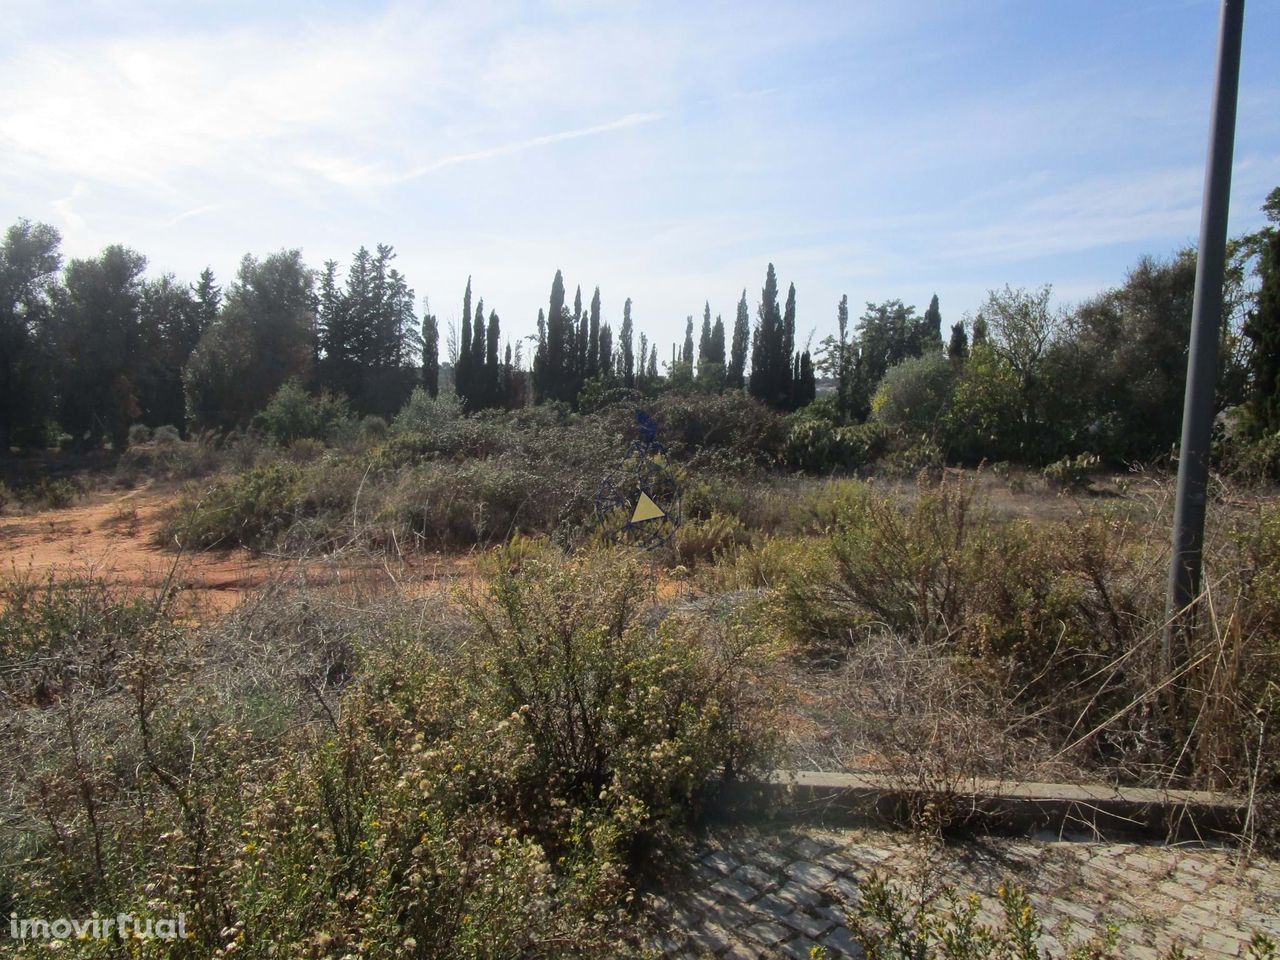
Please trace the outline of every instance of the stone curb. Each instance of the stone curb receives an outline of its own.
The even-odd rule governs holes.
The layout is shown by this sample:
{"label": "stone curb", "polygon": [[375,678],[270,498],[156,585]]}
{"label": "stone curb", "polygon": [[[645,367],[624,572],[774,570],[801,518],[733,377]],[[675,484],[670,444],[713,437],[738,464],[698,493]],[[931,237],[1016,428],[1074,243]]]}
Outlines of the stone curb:
{"label": "stone curb", "polygon": [[736,782],[722,789],[711,806],[716,819],[781,820],[835,825],[902,824],[931,804],[950,830],[1027,835],[1049,833],[1072,839],[1199,841],[1231,842],[1244,831],[1248,806],[1243,799],[1212,792],[970,779],[959,779],[949,784],[923,783],[916,785],[885,775],[775,770],[764,780]]}

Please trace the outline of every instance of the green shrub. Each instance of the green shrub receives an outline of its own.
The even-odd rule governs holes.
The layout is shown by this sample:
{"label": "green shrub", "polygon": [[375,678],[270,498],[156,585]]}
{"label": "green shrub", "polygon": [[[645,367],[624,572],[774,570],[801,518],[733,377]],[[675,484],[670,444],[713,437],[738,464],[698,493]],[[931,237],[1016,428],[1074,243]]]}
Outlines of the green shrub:
{"label": "green shrub", "polygon": [[389,425],[385,419],[376,415],[367,415],[360,422],[360,437],[367,442],[371,442],[384,439],[389,431]]}
{"label": "green shrub", "polygon": [[149,443],[152,437],[152,431],[146,424],[136,423],[130,426],[127,437],[127,444],[129,447]]}
{"label": "green shrub", "polygon": [[286,446],[300,439],[327,441],[345,424],[353,418],[346,397],[324,393],[313,397],[297,380],[289,380],[276,391],[260,414],[255,417],[255,425],[279,444]]}
{"label": "green shrub", "polygon": [[785,419],[762,403],[740,391],[729,391],[722,394],[711,394],[696,392],[665,392],[653,402],[650,412],[659,425],[658,439],[669,447],[674,455],[686,456],[698,449],[730,450],[744,460],[765,464],[776,463],[782,455],[787,435]]}
{"label": "green shrub", "polygon": [[121,599],[102,583],[90,581],[57,582],[51,578],[43,581],[11,580],[0,584],[0,668],[0,688],[13,703],[48,705],[78,690],[108,687],[119,681],[123,664],[113,655],[141,630],[153,628],[159,618],[155,604],[147,599]]}
{"label": "green shrub", "polygon": [[784,448],[784,459],[787,464],[798,469],[815,473],[828,473],[835,470],[866,471],[888,451],[892,435],[883,424],[872,421],[862,425],[838,426],[830,420],[813,418],[802,413],[792,417]]}
{"label": "green shrub", "polygon": [[944,453],[935,441],[926,436],[920,436],[897,446],[883,461],[883,469],[886,475],[906,479],[925,479],[934,483],[941,479],[945,463]]}
{"label": "green shrub", "polygon": [[290,443],[285,452],[286,458],[291,462],[297,464],[304,464],[312,462],[320,458],[325,453],[325,446],[323,442],[317,439],[309,437],[304,437]]}
{"label": "green shrub", "polygon": [[1065,457],[1046,466],[1042,472],[1049,487],[1061,491],[1082,492],[1087,491],[1090,485],[1091,475],[1100,465],[1100,459],[1097,455],[1083,453],[1073,457]]}
{"label": "green shrub", "polygon": [[741,684],[754,660],[766,654],[754,633],[701,617],[664,619],[656,628],[648,615],[649,575],[638,560],[611,551],[572,559],[522,554],[517,565],[500,552],[490,598],[472,603],[470,612],[482,628],[468,674],[482,719],[480,728],[499,732],[503,761],[487,774],[487,789],[522,822],[533,824],[540,835],[574,830],[577,821],[593,826],[611,820],[618,848],[632,858],[662,839],[697,810],[708,788],[756,768],[766,759],[768,702],[759,687],[750,692]]}
{"label": "green shrub", "polygon": [[913,435],[932,436],[940,430],[956,377],[956,366],[940,351],[904,360],[890,368],[881,381],[872,400],[872,417],[892,431]]}
{"label": "green shrub", "polygon": [[602,376],[585,381],[577,399],[578,412],[585,414],[592,414],[613,406],[633,408],[645,404],[643,396],[639,391],[606,381]]}
{"label": "green shrub", "polygon": [[708,518],[691,520],[683,524],[675,534],[673,548],[675,562],[688,567],[693,567],[703,562],[717,560],[744,543],[748,543],[750,538],[738,517],[715,513]]}
{"label": "green shrub", "polygon": [[823,575],[829,570],[829,559],[821,544],[811,537],[765,537],[726,556],[722,556],[717,564],[700,572],[700,579],[718,591],[749,590],[763,588],[777,589],[792,580],[809,579]]}
{"label": "green shrub", "polygon": [[1219,441],[1215,446],[1214,455],[1219,467],[1226,473],[1240,480],[1253,482],[1268,481],[1280,481],[1280,431],[1247,438],[1233,438]]}
{"label": "green shrub", "polygon": [[205,488],[187,493],[176,506],[161,532],[162,542],[176,542],[187,548],[233,547],[242,545],[262,549],[274,547],[306,508],[302,495],[303,474],[297,465],[286,462],[276,462],[251,469],[244,473],[220,478]]}
{"label": "green shrub", "polygon": [[179,430],[175,427],[171,425],[163,425],[155,429],[153,436],[153,442],[158,446],[175,444],[181,441],[181,436]]}
{"label": "green shrub", "polygon": [[975,500],[968,487],[946,484],[934,490],[921,490],[909,506],[862,486],[842,490],[828,544],[828,563],[823,573],[790,579],[781,593],[782,619],[800,640],[821,645],[855,643],[870,630],[887,629],[925,643],[948,643],[978,659],[1005,664],[1014,683],[1025,684],[1024,694],[1051,697],[1045,713],[1074,722],[1079,701],[1061,696],[1075,682],[1095,684],[1079,694],[1093,716],[1101,717],[1127,695],[1120,674],[1093,675],[1097,665],[1130,649],[1145,635],[1158,612],[1158,595],[1149,579],[1134,575],[1136,570],[1151,570],[1120,537],[1122,528],[1102,516],[1070,524],[1000,522]]}
{"label": "green shrub", "polygon": [[54,510],[67,508],[83,495],[84,491],[80,483],[73,479],[43,476],[33,485],[19,491],[19,498],[28,509],[39,510],[49,509]]}
{"label": "green shrub", "polygon": [[463,416],[461,404],[457,396],[452,393],[441,393],[432,398],[425,389],[416,386],[403,407],[395,417],[392,426],[393,431],[400,433],[428,434],[444,425],[457,421]]}
{"label": "green shrub", "polygon": [[[628,910],[639,867],[679,845],[708,788],[762,763],[769,709],[762,688],[747,682],[763,648],[738,638],[747,632],[700,613],[655,618],[646,574],[636,562],[612,553],[567,560],[545,542],[520,541],[494,555],[492,589],[468,599],[465,622],[452,605],[388,599],[353,607],[351,598],[278,590],[206,629],[179,625],[154,600],[121,603],[91,585],[5,588],[0,603],[0,687],[13,710],[0,734],[8,806],[0,837],[11,854],[0,866],[0,903],[22,916],[186,915],[189,940],[163,947],[168,957],[272,956],[282,943],[309,956],[488,958],[503,956],[628,956],[640,954],[644,920]],[[104,957],[119,952],[115,941],[70,940],[59,945],[69,956]],[[46,943],[16,944],[17,956],[45,955]]]}

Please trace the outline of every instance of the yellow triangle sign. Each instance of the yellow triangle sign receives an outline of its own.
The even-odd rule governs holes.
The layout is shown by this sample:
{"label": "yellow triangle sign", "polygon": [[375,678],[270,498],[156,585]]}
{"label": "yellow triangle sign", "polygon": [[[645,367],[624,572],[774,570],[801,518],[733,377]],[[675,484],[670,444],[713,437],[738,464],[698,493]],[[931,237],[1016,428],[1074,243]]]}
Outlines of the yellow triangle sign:
{"label": "yellow triangle sign", "polygon": [[665,517],[666,513],[642,490],[630,522],[636,523]]}

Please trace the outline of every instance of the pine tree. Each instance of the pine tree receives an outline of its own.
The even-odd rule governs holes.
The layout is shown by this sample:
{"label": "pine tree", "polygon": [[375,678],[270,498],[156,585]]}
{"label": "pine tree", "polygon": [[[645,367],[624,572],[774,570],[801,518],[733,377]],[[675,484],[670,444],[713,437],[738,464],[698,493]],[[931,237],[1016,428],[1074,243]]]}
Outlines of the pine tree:
{"label": "pine tree", "polygon": [[185,403],[182,378],[183,369],[201,336],[199,308],[193,287],[176,283],[172,275],[166,274],[154,280],[143,281],[140,307],[142,359],[138,372],[138,398],[141,422],[153,427],[165,424],[180,425],[185,423]]}
{"label": "pine tree", "polygon": [[423,360],[422,377],[424,386],[431,397],[437,397],[439,392],[439,329],[436,316],[428,311],[424,316],[422,333],[423,349]]}
{"label": "pine tree", "polygon": [[[635,386],[636,374],[633,349],[633,328],[631,312],[632,304],[631,298],[627,298],[624,305],[622,326],[620,331],[621,347],[622,374],[623,382],[626,387],[631,388]],[[644,347],[642,343],[641,351],[642,363]]]}
{"label": "pine tree", "polygon": [[259,261],[246,255],[215,323],[207,330],[190,358],[184,376],[187,410],[197,428],[245,426],[284,382],[292,378],[308,381],[315,352],[316,304],[313,273],[302,261],[300,251],[281,251]]}
{"label": "pine tree", "polygon": [[208,329],[217,317],[220,308],[222,297],[221,288],[216,284],[214,275],[210,267],[206,267],[201,273],[194,288],[194,293],[197,306],[198,323],[201,334]]}
{"label": "pine tree", "polygon": [[751,336],[749,314],[746,291],[744,288],[737,310],[732,338],[731,352],[726,379],[727,385],[734,389],[743,389],[745,384],[745,372],[748,346]]}
{"label": "pine tree", "polygon": [[[111,245],[98,258],[69,261],[64,275],[65,295],[58,315],[57,334],[59,419],[64,429],[81,443],[96,444],[104,435],[119,449],[123,449],[130,423],[142,413],[139,404],[144,345],[141,311],[145,257],[120,245]],[[310,361],[310,343],[305,360]]]}

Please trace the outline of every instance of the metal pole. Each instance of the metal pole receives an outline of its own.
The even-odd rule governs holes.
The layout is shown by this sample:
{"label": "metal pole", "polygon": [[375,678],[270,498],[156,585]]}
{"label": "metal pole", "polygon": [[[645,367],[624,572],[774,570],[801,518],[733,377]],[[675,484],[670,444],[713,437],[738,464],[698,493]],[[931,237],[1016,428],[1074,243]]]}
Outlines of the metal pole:
{"label": "metal pole", "polygon": [[1214,412],[1214,399],[1222,297],[1244,4],[1244,0],[1225,0],[1222,4],[1216,78],[1198,250],[1173,532],[1173,553],[1169,573],[1166,627],[1161,651],[1166,676],[1174,670],[1174,643],[1195,625],[1193,603],[1199,595],[1208,473],[1208,458]]}

